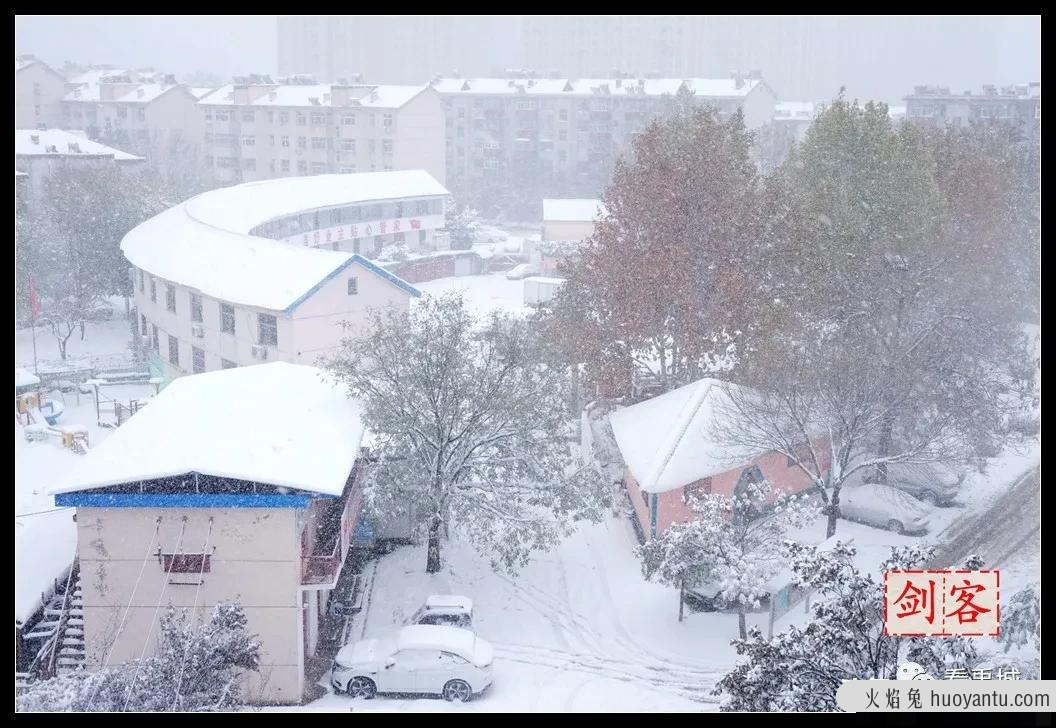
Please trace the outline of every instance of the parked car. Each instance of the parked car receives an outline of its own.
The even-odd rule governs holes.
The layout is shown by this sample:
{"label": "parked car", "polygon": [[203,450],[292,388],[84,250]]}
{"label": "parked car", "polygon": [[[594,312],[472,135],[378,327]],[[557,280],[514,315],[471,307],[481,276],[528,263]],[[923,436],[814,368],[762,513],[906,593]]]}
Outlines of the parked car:
{"label": "parked car", "polygon": [[[942,463],[918,464],[896,463],[888,466],[887,484],[935,506],[949,506],[959,491],[966,474]],[[871,471],[866,477],[866,482],[874,482],[876,477],[875,471]]]}
{"label": "parked car", "polygon": [[402,628],[395,636],[363,640],[343,647],[336,656],[331,675],[331,684],[336,693],[346,693],[355,698],[371,699],[379,693],[406,693],[440,695],[447,700],[465,702],[487,689],[492,684],[492,666],[494,654],[492,646],[469,630],[450,626],[430,625],[413,625]]}
{"label": "parked car", "polygon": [[442,625],[473,629],[473,603],[470,598],[458,595],[430,595],[426,600],[424,605],[412,618],[412,624],[427,625]]}
{"label": "parked car", "polygon": [[927,531],[929,519],[929,511],[916,500],[901,490],[887,485],[866,483],[850,484],[845,483],[840,493],[840,511],[844,518],[887,529],[900,534],[921,534]]}

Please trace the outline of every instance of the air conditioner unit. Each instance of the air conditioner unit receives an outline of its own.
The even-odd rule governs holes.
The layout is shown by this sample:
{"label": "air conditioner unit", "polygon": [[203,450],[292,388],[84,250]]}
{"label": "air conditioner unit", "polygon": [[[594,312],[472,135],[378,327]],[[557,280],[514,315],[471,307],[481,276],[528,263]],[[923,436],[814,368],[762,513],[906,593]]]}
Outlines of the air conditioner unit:
{"label": "air conditioner unit", "polygon": [[251,350],[251,354],[253,358],[260,360],[267,360],[268,351],[267,347],[263,345],[253,345]]}
{"label": "air conditioner unit", "polygon": [[199,324],[192,324],[191,329],[192,336],[196,338],[204,338],[204,327]]}

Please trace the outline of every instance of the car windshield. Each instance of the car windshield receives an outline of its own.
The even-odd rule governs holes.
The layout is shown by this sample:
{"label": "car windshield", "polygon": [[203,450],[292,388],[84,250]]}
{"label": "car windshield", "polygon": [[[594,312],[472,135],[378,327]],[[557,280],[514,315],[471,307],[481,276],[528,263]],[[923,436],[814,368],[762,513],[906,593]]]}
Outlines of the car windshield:
{"label": "car windshield", "polygon": [[468,626],[471,622],[470,618],[466,615],[462,614],[444,614],[426,613],[418,620],[418,624],[429,625],[439,625],[463,627]]}

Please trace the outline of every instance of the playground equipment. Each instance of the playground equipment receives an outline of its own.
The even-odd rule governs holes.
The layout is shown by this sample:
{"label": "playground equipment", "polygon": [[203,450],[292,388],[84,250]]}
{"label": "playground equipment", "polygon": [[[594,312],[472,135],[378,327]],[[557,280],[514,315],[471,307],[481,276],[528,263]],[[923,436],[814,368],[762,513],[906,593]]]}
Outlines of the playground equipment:
{"label": "playground equipment", "polygon": [[64,405],[61,401],[43,398],[38,390],[16,395],[16,412],[19,417],[19,421],[25,424],[38,424],[45,421],[48,425],[55,425],[64,411]]}
{"label": "playground equipment", "polygon": [[[129,399],[127,405],[122,401],[109,397],[101,391],[104,386],[128,382],[124,380],[115,382],[108,379],[94,378],[86,381],[84,385],[90,387],[95,398],[98,425],[111,428],[118,427],[126,421],[149,401],[149,396],[147,400]],[[104,421],[102,415],[112,413],[114,417],[114,422]],[[154,391],[158,389],[157,384]]]}
{"label": "playground equipment", "polygon": [[74,425],[58,427],[52,427],[42,424],[29,424],[24,427],[24,433],[27,441],[42,441],[54,438],[60,440],[63,446],[78,454],[86,454],[89,446],[88,431],[86,427],[78,425]]}

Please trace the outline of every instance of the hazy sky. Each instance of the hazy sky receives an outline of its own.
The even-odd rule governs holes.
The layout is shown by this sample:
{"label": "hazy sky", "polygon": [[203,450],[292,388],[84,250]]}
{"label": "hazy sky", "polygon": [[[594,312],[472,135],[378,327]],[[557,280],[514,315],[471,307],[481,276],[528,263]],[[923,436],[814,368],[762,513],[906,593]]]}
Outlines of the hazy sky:
{"label": "hazy sky", "polygon": [[[1033,16],[890,17],[805,20],[802,16],[788,21],[775,17],[757,24],[748,19],[746,32],[723,50],[721,62],[732,68],[759,67],[784,100],[832,95],[840,84],[846,85],[849,95],[896,102],[916,84],[942,84],[960,91],[986,83],[1005,84],[1040,80],[1040,18]],[[30,52],[57,66],[67,59],[126,67],[149,66],[182,74],[205,69],[226,79],[235,74],[277,71],[276,16],[20,16],[16,18],[16,53]],[[811,48],[786,64],[772,56],[782,47]],[[520,58],[497,59],[499,65],[516,65]],[[515,53],[517,38],[502,46]]]}

